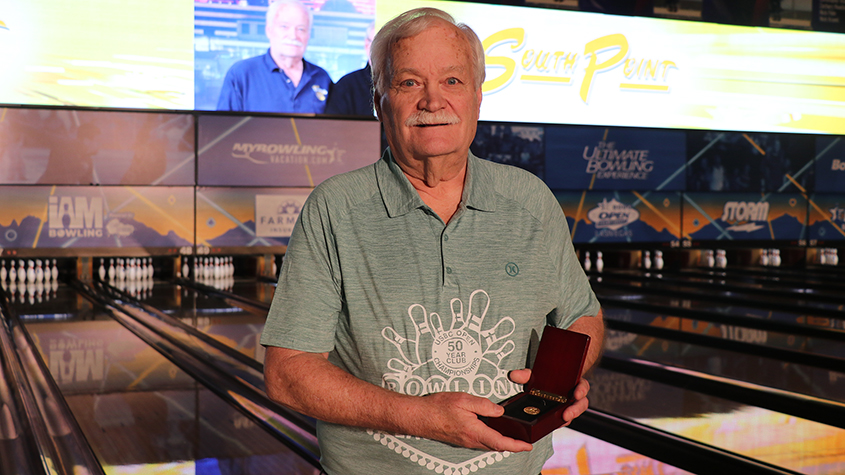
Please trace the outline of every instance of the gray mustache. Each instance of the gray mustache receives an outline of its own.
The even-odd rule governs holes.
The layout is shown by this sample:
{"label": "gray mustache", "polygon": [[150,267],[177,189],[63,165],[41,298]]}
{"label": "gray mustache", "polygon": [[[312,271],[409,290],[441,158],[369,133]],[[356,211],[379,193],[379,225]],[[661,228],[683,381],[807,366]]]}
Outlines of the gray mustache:
{"label": "gray mustache", "polygon": [[441,110],[433,113],[424,111],[418,111],[406,119],[405,126],[412,127],[422,125],[447,124],[456,124],[460,123],[460,118],[453,113]]}

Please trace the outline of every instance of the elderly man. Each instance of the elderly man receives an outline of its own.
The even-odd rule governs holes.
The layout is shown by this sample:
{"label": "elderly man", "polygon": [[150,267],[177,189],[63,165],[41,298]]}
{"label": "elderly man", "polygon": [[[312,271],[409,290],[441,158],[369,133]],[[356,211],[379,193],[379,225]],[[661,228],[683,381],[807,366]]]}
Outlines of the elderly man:
{"label": "elderly man", "polygon": [[327,71],[303,59],[310,37],[313,15],[310,9],[297,0],[278,0],[270,4],[267,11],[265,31],[270,43],[268,53],[240,61],[231,66],[225,77],[217,105],[217,110],[265,112],[324,113],[328,95],[333,84]]}
{"label": "elderly man", "polygon": [[[390,149],[374,165],[331,178],[316,188],[303,209],[291,239],[261,342],[266,345],[265,374],[269,396],[281,403],[317,419],[323,466],[328,474],[454,474],[476,472],[487,474],[537,474],[552,451],[550,435],[533,445],[501,435],[478,419],[503,415],[503,408],[496,403],[518,393],[531,374],[525,368],[531,342],[549,324],[592,335],[593,343],[587,364],[595,363],[602,345],[603,326],[598,303],[575,256],[565,218],[555,197],[538,178],[519,169],[482,160],[469,153],[479,115],[485,67],[482,46],[473,31],[437,9],[416,9],[387,22],[374,39],[371,54],[377,114],[385,129]],[[563,413],[563,426],[586,410],[589,384],[582,379],[575,391],[576,403]]]}

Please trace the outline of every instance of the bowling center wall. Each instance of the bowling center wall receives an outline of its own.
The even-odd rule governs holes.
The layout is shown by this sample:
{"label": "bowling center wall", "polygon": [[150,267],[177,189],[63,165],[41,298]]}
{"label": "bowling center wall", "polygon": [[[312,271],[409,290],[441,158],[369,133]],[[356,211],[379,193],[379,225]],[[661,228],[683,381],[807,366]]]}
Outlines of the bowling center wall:
{"label": "bowling center wall", "polygon": [[[824,250],[838,248],[845,239],[845,35],[477,3],[373,0],[355,3],[355,12],[340,15],[310,1],[316,17],[306,59],[327,68],[334,81],[366,64],[362,36],[370,22],[379,27],[400,12],[420,5],[442,8],[475,29],[483,45],[487,62],[480,121],[472,151],[483,158],[524,168],[547,182],[566,213],[577,251],[603,250],[607,266],[641,266],[644,250],[663,250],[668,266],[697,265],[714,249],[726,249],[731,263],[759,264],[764,249],[781,248],[784,265],[818,264]],[[283,253],[300,209],[312,188],[330,176],[376,162],[385,146],[379,123],[372,117],[211,112],[228,64],[267,50],[261,22],[267,7],[184,1],[122,5],[135,13],[117,32],[110,21],[119,3],[84,0],[98,15],[77,15],[48,0],[34,0],[1,10],[0,44],[27,44],[8,57],[9,72],[0,83],[0,158],[0,258],[55,257],[86,258],[116,256],[260,256],[249,269],[267,274]],[[155,261],[168,272],[179,275],[180,260]],[[168,8],[166,23],[148,21],[158,8]]]}

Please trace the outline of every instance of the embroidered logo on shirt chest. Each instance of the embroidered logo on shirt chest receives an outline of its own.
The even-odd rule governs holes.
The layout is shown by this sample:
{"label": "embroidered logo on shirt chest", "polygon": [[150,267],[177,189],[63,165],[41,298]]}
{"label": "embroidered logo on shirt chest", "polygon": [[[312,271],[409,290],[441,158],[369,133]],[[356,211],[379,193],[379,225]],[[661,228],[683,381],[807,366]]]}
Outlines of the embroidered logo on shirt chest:
{"label": "embroidered logo on shirt chest", "polygon": [[314,92],[316,97],[321,101],[325,101],[327,97],[328,91],[324,89],[317,85],[312,85],[312,89]]}

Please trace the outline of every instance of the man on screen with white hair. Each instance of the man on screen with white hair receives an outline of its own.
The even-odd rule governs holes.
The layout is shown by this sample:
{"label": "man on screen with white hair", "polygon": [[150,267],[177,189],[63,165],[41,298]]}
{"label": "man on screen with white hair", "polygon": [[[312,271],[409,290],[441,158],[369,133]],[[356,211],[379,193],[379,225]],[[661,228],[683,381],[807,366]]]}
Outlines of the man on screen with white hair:
{"label": "man on screen with white hair", "polygon": [[[328,179],[311,192],[293,231],[261,341],[266,346],[265,375],[269,397],[316,420],[323,468],[330,475],[415,474],[538,474],[553,451],[551,434],[533,444],[503,436],[478,418],[502,416],[501,401],[519,393],[531,374],[526,368],[530,350],[547,324],[587,334],[593,339],[585,367],[595,364],[602,346],[603,328],[600,306],[576,257],[561,206],[543,182],[527,171],[477,158],[469,151],[479,116],[485,67],[483,49],[475,33],[440,10],[428,8],[409,11],[388,22],[376,35],[371,48],[375,107],[390,147],[376,164]],[[565,410],[559,423],[564,426],[587,409],[588,382],[582,378],[574,391],[574,404]]]}
{"label": "man on screen with white hair", "polygon": [[303,59],[309,40],[314,15],[309,8],[297,0],[277,0],[268,6],[265,31],[270,43],[269,51],[262,55],[242,60],[231,66],[225,77],[217,105],[217,110],[268,112],[311,113],[323,113],[328,95],[333,85],[330,77],[324,69]]}

